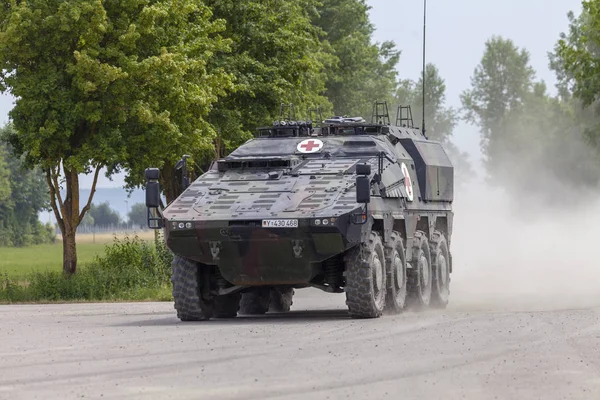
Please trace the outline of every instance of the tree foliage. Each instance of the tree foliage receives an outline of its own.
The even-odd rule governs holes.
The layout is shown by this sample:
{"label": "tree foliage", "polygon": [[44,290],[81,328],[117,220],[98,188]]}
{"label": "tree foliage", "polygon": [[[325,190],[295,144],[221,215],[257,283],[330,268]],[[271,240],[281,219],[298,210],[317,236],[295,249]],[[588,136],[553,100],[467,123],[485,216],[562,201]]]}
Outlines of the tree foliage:
{"label": "tree foliage", "polygon": [[[207,70],[207,64],[214,55],[226,50],[229,42],[219,36],[224,23],[211,19],[211,10],[201,3],[191,0],[158,0],[148,1],[126,0],[82,0],[71,2],[40,0],[33,2],[11,2],[0,8],[0,90],[9,90],[18,99],[10,114],[16,129],[7,139],[18,155],[24,155],[28,165],[41,167],[45,171],[53,210],[63,235],[65,272],[72,273],[76,270],[75,230],[91,205],[95,185],[84,206],[80,207],[78,174],[95,171],[94,186],[100,167],[107,166],[112,173],[117,167],[129,167],[133,159],[139,164],[164,166],[190,148],[210,151],[215,133],[205,118],[213,102],[231,86],[230,76],[220,68]],[[60,190],[63,183],[66,190],[65,197]]]}
{"label": "tree foliage", "polygon": [[316,16],[312,21],[322,30],[321,37],[324,47],[334,58],[334,64],[327,70],[326,95],[333,105],[333,112],[337,115],[360,115],[369,120],[375,100],[391,102],[397,86],[397,74],[396,67],[399,61],[401,52],[397,50],[393,42],[373,43],[372,36],[374,28],[368,17],[369,7],[365,0],[322,0]]}
{"label": "tree foliage", "polygon": [[[40,0],[33,2],[9,1],[0,10],[0,89],[16,95],[16,107],[9,113],[16,129],[5,138],[14,153],[24,159],[28,167],[42,169],[50,194],[50,203],[63,235],[65,272],[75,273],[77,262],[75,231],[87,215],[98,224],[105,223],[92,202],[99,171],[106,167],[108,176],[118,171],[127,171],[126,184],[130,189],[142,185],[146,167],[159,167],[167,204],[179,192],[174,168],[181,155],[191,155],[191,165],[197,170],[247,140],[255,128],[279,118],[281,104],[294,103],[297,118],[308,117],[306,110],[319,105],[325,117],[335,114],[370,116],[374,100],[386,100],[392,108],[401,88],[415,107],[421,85],[401,86],[396,69],[401,54],[393,42],[373,43],[373,30],[365,0],[246,0],[207,0],[203,2],[188,0],[80,0],[72,2]],[[445,107],[445,85],[434,66],[427,69],[430,133],[456,151],[449,140],[456,124],[455,111]],[[89,198],[79,201],[79,174],[95,174]],[[0,174],[0,196],[7,196],[6,186]]]}
{"label": "tree foliage", "polygon": [[315,14],[316,0],[275,0],[267,2],[259,0],[241,1],[229,0],[209,0],[205,3],[212,9],[215,18],[224,20],[226,28],[222,35],[231,40],[231,53],[221,54],[213,58],[209,66],[213,68],[223,68],[236,77],[233,90],[216,103],[209,119],[219,135],[215,145],[215,157],[220,157],[251,137],[257,126],[269,124],[280,117],[280,105],[293,103],[297,112],[296,117],[306,118],[306,110],[319,105],[329,110],[329,102],[323,94],[325,87],[325,69],[331,62],[331,58],[323,51],[316,27],[311,24],[311,19]]}
{"label": "tree foliage", "polygon": [[93,218],[93,224],[99,226],[115,226],[119,224],[121,220],[119,213],[110,207],[110,205],[108,202],[104,202],[97,205],[93,203],[92,204],[89,211],[89,215]]}
{"label": "tree foliage", "polygon": [[131,209],[128,214],[128,220],[130,224],[135,225],[140,227],[147,226],[147,209],[145,203],[136,203],[132,205]]}
{"label": "tree foliage", "polygon": [[600,84],[598,61],[600,60],[600,36],[597,30],[600,25],[600,1],[584,1],[581,14],[577,16],[572,12],[568,13],[569,23],[568,33],[561,33],[553,52],[549,54],[551,61],[550,65],[557,75],[559,92],[564,100],[571,104],[578,116],[577,121],[585,121],[585,139],[597,149],[600,149],[600,99],[598,95]]}
{"label": "tree foliage", "polygon": [[569,34],[562,34],[555,48],[555,65],[559,65],[563,79],[571,83],[570,88],[575,96],[582,100],[584,106],[589,106],[598,100],[600,91],[600,46],[600,0],[582,0],[582,6],[583,10],[579,18],[575,18],[573,13],[569,13],[570,27]]}
{"label": "tree foliage", "polygon": [[520,197],[528,196],[550,202],[558,201],[555,192],[557,184],[573,190],[595,187],[599,184],[600,170],[597,152],[590,148],[584,139],[584,133],[590,122],[589,116],[572,97],[569,88],[570,74],[566,68],[568,64],[560,55],[551,55],[550,61],[557,74],[559,92],[557,96],[549,95],[545,82],[535,81],[535,72],[529,64],[529,54],[527,50],[518,48],[511,40],[493,36],[488,40],[480,63],[475,70],[471,82],[471,88],[461,95],[467,121],[475,123],[480,127],[482,135],[482,148],[489,177],[492,181],[518,193]]}
{"label": "tree foliage", "polygon": [[[39,213],[48,208],[48,200],[47,189],[42,172],[38,169],[29,170],[25,168],[22,159],[12,156],[9,146],[0,143],[0,246],[23,246],[53,242],[55,237],[53,227],[49,225],[42,225],[38,217]],[[8,125],[0,130],[0,138],[13,131],[12,126]]]}
{"label": "tree foliage", "polygon": [[531,90],[535,73],[529,64],[530,54],[524,49],[519,49],[512,40],[494,36],[485,43],[484,54],[471,79],[471,88],[461,93],[461,99],[465,112],[465,118],[469,122],[478,124],[481,130],[481,147],[484,157],[484,161],[489,171],[496,171],[502,161],[502,157],[511,151],[507,147],[515,143],[513,135],[518,133],[508,128],[512,121],[519,116],[524,106],[525,98]]}

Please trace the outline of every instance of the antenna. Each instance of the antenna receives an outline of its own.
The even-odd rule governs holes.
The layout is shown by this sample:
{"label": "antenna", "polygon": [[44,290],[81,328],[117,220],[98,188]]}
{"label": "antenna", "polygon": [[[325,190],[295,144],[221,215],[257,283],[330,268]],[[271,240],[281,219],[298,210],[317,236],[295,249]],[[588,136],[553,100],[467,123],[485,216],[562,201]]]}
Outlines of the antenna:
{"label": "antenna", "polygon": [[423,27],[423,68],[422,75],[423,73],[422,82],[422,132],[425,137],[426,128],[425,127],[425,81],[426,75],[425,77],[426,61],[426,20],[427,0],[424,0],[424,13],[423,18],[424,16],[423,22],[424,20]]}

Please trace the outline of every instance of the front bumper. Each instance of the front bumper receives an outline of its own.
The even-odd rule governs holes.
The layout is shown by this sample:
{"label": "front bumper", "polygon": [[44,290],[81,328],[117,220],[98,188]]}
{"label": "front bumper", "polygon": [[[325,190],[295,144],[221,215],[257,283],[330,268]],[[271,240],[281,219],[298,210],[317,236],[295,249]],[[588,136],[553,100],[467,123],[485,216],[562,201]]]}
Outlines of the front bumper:
{"label": "front bumper", "polygon": [[315,265],[337,254],[341,253],[358,242],[361,226],[350,224],[348,216],[337,217],[336,223],[326,226],[314,224],[314,219],[299,219],[297,228],[264,228],[261,220],[208,221],[195,221],[193,229],[168,229],[173,225],[167,225],[167,245],[174,253],[208,265],[217,265],[224,278],[233,284],[240,285],[266,285],[305,284],[311,281],[318,270]]}

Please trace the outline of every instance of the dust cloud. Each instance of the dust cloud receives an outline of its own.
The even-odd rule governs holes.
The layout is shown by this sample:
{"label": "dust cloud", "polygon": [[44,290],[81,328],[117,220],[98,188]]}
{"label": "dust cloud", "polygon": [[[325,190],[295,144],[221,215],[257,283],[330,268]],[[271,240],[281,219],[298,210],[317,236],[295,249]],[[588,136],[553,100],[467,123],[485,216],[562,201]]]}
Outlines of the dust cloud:
{"label": "dust cloud", "polygon": [[552,185],[557,201],[551,206],[532,206],[533,202],[522,202],[517,198],[481,182],[476,182],[459,189],[455,194],[455,218],[452,240],[453,268],[449,308],[466,311],[483,309],[500,310],[551,310],[600,306],[600,215],[600,194],[586,194],[586,201],[574,203],[579,194],[566,190],[561,190],[561,185]]}

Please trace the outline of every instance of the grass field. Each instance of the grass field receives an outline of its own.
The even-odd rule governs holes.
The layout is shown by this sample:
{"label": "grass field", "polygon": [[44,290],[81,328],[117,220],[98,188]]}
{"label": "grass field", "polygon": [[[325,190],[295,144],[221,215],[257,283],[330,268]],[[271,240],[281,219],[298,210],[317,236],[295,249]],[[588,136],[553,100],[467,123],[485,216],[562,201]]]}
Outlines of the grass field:
{"label": "grass field", "polygon": [[[0,248],[0,275],[8,273],[9,277],[17,279],[33,271],[60,271],[62,268],[62,243],[59,236],[57,243],[50,245],[39,245],[22,248]],[[114,234],[83,234],[77,236],[77,245],[78,267],[84,267],[86,263],[92,261],[96,255],[104,255],[105,245],[113,242]],[[144,231],[140,232],[119,233],[115,235],[120,238],[126,235],[131,237],[137,235],[140,239],[149,240],[154,240],[154,231]]]}

